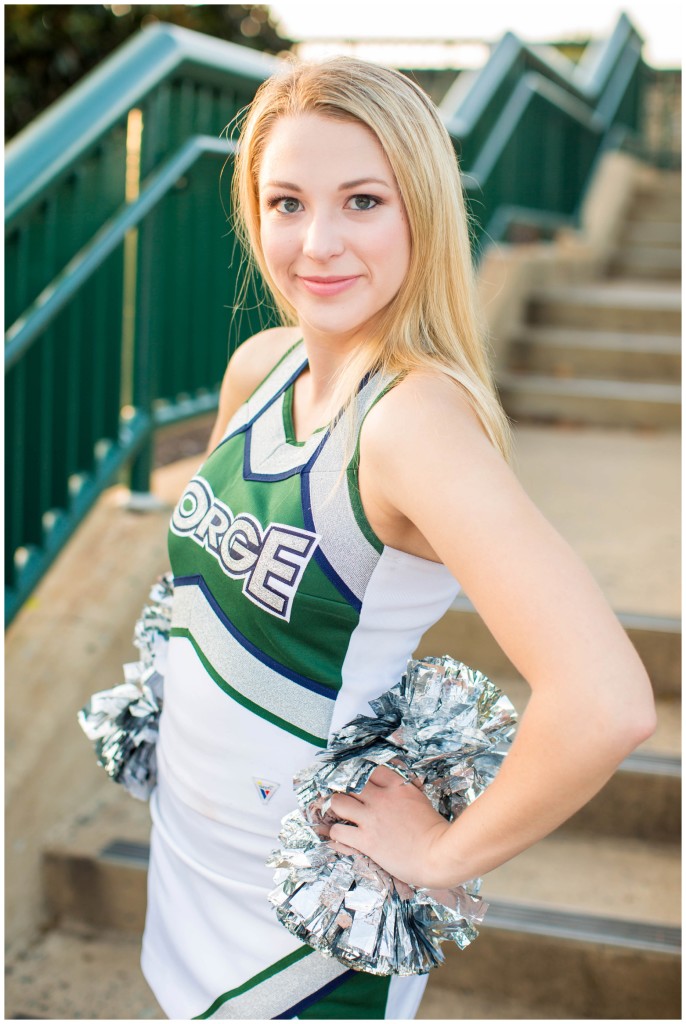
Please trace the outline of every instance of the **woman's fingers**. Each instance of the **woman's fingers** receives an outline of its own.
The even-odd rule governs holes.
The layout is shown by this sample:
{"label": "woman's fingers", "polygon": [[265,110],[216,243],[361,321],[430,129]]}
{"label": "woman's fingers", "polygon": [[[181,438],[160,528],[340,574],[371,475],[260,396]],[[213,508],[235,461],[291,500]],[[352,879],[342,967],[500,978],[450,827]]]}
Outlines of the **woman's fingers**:
{"label": "woman's fingers", "polygon": [[334,794],[331,799],[330,807],[337,816],[351,822],[358,823],[365,807],[360,800],[353,796],[346,794]]}
{"label": "woman's fingers", "polygon": [[396,772],[382,764],[373,770],[368,783],[382,788],[387,788],[404,785],[406,781]]}
{"label": "woman's fingers", "polygon": [[348,825],[341,823],[336,823],[331,826],[330,833],[330,838],[337,850],[344,853],[356,853],[360,850],[356,843],[359,839],[359,830],[354,826]]}

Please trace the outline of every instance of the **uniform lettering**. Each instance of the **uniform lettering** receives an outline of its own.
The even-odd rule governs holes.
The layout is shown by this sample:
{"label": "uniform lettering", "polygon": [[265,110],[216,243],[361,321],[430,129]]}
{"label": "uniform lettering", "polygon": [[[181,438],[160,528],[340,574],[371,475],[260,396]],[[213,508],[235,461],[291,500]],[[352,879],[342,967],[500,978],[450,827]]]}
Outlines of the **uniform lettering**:
{"label": "uniform lettering", "polygon": [[203,519],[209,510],[214,497],[208,484],[201,477],[196,477],[191,480],[174,511],[171,524],[172,530],[180,535],[184,535],[193,531]]}
{"label": "uniform lettering", "polygon": [[196,537],[203,542],[204,546],[214,553],[218,552],[221,537],[225,534],[231,522],[231,515],[230,510],[215,498],[212,506],[200,522],[194,532]]}
{"label": "uniform lettering", "polygon": [[191,539],[215,558],[225,574],[234,579],[243,578],[243,594],[254,604],[273,615],[289,621],[293,601],[302,576],[319,540],[317,535],[309,531],[279,523],[271,523],[264,529],[256,518],[247,513],[234,515],[228,506],[215,497],[207,481],[198,476],[190,481],[173,513],[170,526],[173,533]]}
{"label": "uniform lettering", "polygon": [[260,523],[248,515],[239,515],[223,536],[221,546],[221,556],[222,566],[229,575],[244,575],[252,570],[258,557],[262,540]]}
{"label": "uniform lettering", "polygon": [[257,602],[268,606],[286,618],[290,618],[290,607],[295,592],[316,540],[314,535],[307,536],[295,529],[271,523],[266,532],[259,557],[246,588],[252,598]]}

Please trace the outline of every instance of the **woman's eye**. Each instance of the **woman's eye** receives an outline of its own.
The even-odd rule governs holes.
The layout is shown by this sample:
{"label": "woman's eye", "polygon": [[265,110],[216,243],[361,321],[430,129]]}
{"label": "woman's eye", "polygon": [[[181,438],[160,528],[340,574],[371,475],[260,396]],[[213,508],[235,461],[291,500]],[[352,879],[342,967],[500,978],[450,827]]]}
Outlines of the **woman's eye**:
{"label": "woman's eye", "polygon": [[301,206],[300,201],[295,198],[289,197],[279,197],[268,201],[268,207],[271,209],[275,208],[279,212],[289,214],[297,212]]}
{"label": "woman's eye", "polygon": [[351,197],[350,203],[353,204],[352,208],[356,210],[368,210],[373,208],[379,204],[379,200],[372,196],[368,195],[358,195]]}

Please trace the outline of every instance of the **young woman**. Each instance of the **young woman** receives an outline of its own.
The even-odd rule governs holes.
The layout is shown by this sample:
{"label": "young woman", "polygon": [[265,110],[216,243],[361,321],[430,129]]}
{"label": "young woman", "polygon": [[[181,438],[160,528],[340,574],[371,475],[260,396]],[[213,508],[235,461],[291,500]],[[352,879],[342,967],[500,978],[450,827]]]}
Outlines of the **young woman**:
{"label": "young woman", "polygon": [[318,65],[293,64],[261,86],[244,123],[234,175],[235,204],[252,254],[283,316],[284,324],[245,341],[229,362],[208,454],[172,515],[168,545],[175,579],[174,616],[158,748],[159,782],[151,802],[153,826],[142,970],[169,1017],[286,1018],[413,1018],[426,978],[385,978],[348,970],[298,942],[278,923],[267,898],[273,880],[264,860],[277,844],[280,818],[295,806],[291,776],[325,746],[328,737],[399,679],[423,632],[446,611],[461,585],[502,648],[533,690],[513,746],[496,781],[450,826],[419,791],[381,768],[358,798],[338,796],[333,807],[347,822],[331,829],[336,842],[361,850],[398,877],[416,885],[452,886],[488,872],[548,834],[592,797],[656,724],[650,682],[630,642],[583,564],[530,501],[507,466],[508,426],[493,387],[475,310],[468,230],[454,150],[438,114],[421,90],[399,73],[342,56]]}

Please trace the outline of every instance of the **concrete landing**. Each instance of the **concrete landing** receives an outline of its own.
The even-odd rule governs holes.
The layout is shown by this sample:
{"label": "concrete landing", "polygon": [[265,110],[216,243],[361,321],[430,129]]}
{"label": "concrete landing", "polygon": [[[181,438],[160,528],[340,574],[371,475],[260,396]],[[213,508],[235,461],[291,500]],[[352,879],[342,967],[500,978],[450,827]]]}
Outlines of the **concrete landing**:
{"label": "concrete landing", "polygon": [[536,505],[587,564],[616,612],[678,617],[680,613],[680,439],[678,433],[555,426],[516,425],[513,470]]}
{"label": "concrete landing", "polygon": [[23,1018],[57,1020],[128,1020],[167,1019],[157,1003],[140,970],[140,938],[123,932],[95,930],[75,923],[48,934],[7,965],[5,985],[5,1019]]}

